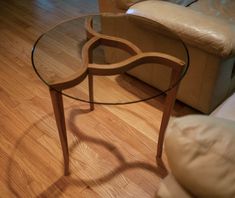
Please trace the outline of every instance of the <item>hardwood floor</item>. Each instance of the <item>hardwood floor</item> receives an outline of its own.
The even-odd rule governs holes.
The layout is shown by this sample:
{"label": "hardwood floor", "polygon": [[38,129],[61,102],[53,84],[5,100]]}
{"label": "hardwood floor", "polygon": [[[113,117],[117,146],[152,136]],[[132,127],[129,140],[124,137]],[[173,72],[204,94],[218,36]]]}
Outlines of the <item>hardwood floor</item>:
{"label": "hardwood floor", "polygon": [[[153,197],[159,188],[159,184],[165,173],[155,162],[157,136],[160,124],[163,99],[153,100],[136,104],[121,106],[108,106],[96,105],[94,111],[90,112],[88,104],[64,98],[65,112],[70,153],[71,175],[67,177],[63,176],[62,154],[48,89],[38,78],[32,68],[30,59],[32,46],[39,35],[61,21],[86,13],[98,12],[97,2],[93,0],[68,0],[64,1],[54,0],[0,0],[0,168],[1,172],[0,183],[0,197],[123,197]],[[195,112],[189,108],[178,103],[174,110],[174,116],[182,115]],[[163,160],[167,161],[164,154]]]}

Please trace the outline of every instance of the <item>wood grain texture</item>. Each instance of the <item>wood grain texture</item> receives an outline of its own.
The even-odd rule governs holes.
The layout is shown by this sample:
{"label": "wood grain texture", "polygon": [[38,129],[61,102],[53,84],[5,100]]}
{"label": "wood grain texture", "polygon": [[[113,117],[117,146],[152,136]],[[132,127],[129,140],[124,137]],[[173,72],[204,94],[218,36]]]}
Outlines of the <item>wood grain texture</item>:
{"label": "wood grain texture", "polygon": [[[0,7],[0,169],[1,173],[0,182],[0,197],[104,197],[153,197],[158,189],[161,179],[164,175],[163,171],[157,167],[155,160],[156,150],[156,144],[162,113],[164,97],[147,102],[124,106],[106,106],[96,105],[95,110],[91,112],[88,104],[82,103],[64,98],[65,115],[68,134],[69,151],[71,156],[70,163],[71,176],[62,177],[63,161],[61,150],[48,89],[37,77],[31,66],[30,57],[32,45],[39,35],[61,21],[86,13],[98,12],[97,2],[93,0],[42,1],[14,0],[0,0]],[[194,111],[179,103],[174,107],[174,115],[190,114]],[[163,158],[166,163],[164,154]]]}

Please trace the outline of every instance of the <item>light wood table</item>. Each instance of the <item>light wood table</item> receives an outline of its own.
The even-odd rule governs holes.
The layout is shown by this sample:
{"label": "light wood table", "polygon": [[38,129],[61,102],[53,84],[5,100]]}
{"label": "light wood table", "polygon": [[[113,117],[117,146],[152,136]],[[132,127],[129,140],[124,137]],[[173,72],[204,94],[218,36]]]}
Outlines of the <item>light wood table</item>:
{"label": "light wood table", "polygon": [[[69,155],[64,112],[62,95],[85,102],[90,103],[90,109],[93,110],[95,104],[117,105],[134,103],[144,101],[155,98],[166,93],[165,107],[163,113],[158,142],[157,159],[161,159],[164,139],[164,135],[175,100],[180,81],[184,76],[187,70],[189,64],[188,51],[184,44],[179,37],[160,24],[138,16],[121,14],[116,15],[106,14],[84,16],[69,20],[61,23],[39,37],[34,46],[32,52],[32,63],[35,71],[42,81],[47,84],[49,88],[60,139],[64,158],[64,175],[69,175]],[[165,67],[169,70],[166,76],[166,81],[167,87],[160,91],[150,86],[131,76],[133,69],[141,69],[144,71],[145,64],[150,64],[156,67]],[[167,34],[169,39],[168,41],[159,40],[160,44],[156,44],[156,51],[150,53],[144,45],[138,46],[139,41],[144,44],[144,38],[136,38],[134,35],[127,39],[127,33],[130,28],[134,28],[137,31],[145,31],[147,36]],[[164,46],[164,42],[169,42],[170,39],[178,40],[179,49],[178,54],[173,54],[169,48]]]}

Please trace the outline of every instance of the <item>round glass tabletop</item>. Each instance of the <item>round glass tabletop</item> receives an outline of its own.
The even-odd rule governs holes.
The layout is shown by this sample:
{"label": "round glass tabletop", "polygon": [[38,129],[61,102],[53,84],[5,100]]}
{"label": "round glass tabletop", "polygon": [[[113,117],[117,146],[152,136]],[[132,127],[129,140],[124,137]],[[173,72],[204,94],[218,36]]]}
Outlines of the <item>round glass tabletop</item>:
{"label": "round glass tabletop", "polygon": [[[182,80],[187,70],[189,63],[189,58],[187,48],[181,39],[174,33],[163,25],[148,19],[134,15],[120,14],[102,14],[98,15],[89,15],[76,18],[60,23],[39,37],[34,46],[32,52],[32,64],[37,74],[43,82],[51,88],[56,90],[64,95],[81,101],[102,104],[124,104],[142,101],[157,97],[168,91]],[[178,75],[171,77],[174,69]],[[146,37],[153,42],[146,42]]]}

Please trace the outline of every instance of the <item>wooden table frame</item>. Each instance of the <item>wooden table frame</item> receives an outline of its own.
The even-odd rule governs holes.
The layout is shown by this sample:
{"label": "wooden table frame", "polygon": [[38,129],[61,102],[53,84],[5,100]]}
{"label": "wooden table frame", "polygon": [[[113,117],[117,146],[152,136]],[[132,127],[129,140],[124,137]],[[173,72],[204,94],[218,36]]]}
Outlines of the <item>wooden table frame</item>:
{"label": "wooden table frame", "polygon": [[[179,80],[182,72],[186,64],[181,60],[175,57],[163,53],[153,52],[143,52],[135,45],[129,41],[124,39],[105,35],[98,33],[92,28],[92,18],[88,17],[85,24],[85,28],[87,33],[87,41],[82,50],[82,65],[77,74],[76,78],[65,80],[67,81],[51,85],[49,89],[55,117],[63,153],[64,165],[64,175],[69,175],[69,154],[67,137],[65,120],[63,103],[62,94],[62,90],[70,88],[82,82],[87,75],[88,77],[90,106],[91,111],[94,109],[93,88],[93,75],[102,76],[114,75],[123,73],[144,63],[156,63],[164,65],[172,69],[171,76],[170,87],[166,93],[166,99],[159,133],[157,151],[157,160],[162,158],[164,137],[166,128],[174,105],[179,84]],[[107,65],[96,64],[92,63],[92,50],[100,45],[110,46],[122,49],[128,52],[133,56],[121,62]]]}

